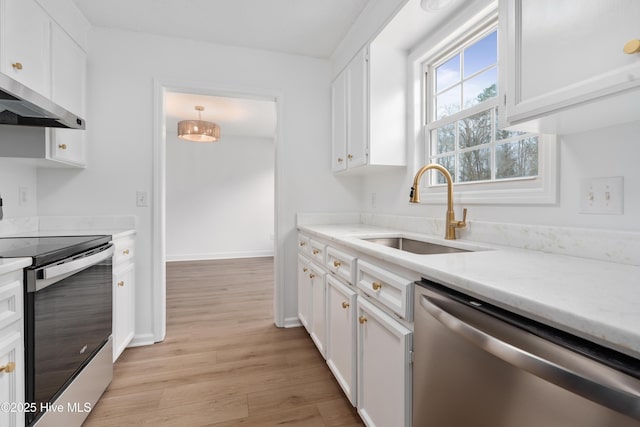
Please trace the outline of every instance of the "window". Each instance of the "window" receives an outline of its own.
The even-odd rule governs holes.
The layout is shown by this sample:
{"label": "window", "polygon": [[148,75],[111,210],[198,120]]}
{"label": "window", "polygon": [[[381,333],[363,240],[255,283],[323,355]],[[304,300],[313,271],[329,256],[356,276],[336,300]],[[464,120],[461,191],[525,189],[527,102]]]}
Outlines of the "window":
{"label": "window", "polygon": [[[539,149],[541,139],[538,134],[499,129],[498,123],[498,31],[495,23],[490,27],[477,31],[451,51],[423,64],[426,91],[425,96],[425,131],[427,159],[429,163],[438,163],[448,170],[456,184],[489,183],[537,178],[539,171]],[[435,186],[446,183],[444,177],[436,171],[430,174],[428,185]]]}

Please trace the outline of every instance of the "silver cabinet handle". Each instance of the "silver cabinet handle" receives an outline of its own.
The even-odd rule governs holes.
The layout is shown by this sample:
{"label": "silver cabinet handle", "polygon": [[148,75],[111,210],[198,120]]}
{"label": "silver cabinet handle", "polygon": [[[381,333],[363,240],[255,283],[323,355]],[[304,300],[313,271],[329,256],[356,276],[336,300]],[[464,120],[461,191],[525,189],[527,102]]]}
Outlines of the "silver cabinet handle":
{"label": "silver cabinet handle", "polygon": [[[420,295],[420,304],[429,314],[453,333],[459,334],[474,345],[508,363],[579,395],[637,419],[640,419],[640,382],[634,379],[551,342],[488,315],[481,314],[496,322],[482,322],[482,329],[468,323],[464,320],[451,314],[443,308],[432,298]],[[565,360],[572,357],[576,360],[575,366],[565,366],[535,353],[543,353],[554,359]],[[499,335],[510,336],[520,343],[524,343],[533,349],[525,349],[501,339]],[[463,305],[459,304],[463,309],[477,311]],[[461,309],[459,316],[465,311]]]}

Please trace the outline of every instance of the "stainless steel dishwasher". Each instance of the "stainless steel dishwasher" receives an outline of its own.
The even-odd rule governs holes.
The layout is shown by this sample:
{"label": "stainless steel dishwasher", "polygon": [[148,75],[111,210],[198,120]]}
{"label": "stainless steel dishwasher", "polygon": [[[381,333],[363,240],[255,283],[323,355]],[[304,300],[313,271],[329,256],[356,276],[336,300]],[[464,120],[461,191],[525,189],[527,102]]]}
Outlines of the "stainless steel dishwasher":
{"label": "stainless steel dishwasher", "polygon": [[413,427],[617,427],[640,426],[640,360],[636,359],[517,315],[427,280],[415,285],[413,393]]}

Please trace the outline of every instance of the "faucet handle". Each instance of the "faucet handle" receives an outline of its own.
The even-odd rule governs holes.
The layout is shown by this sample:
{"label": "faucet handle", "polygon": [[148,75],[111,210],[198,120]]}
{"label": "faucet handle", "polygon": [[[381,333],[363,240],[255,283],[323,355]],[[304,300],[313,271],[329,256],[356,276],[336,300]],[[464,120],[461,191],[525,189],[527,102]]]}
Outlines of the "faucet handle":
{"label": "faucet handle", "polygon": [[458,221],[455,223],[455,227],[457,228],[461,228],[466,226],[467,210],[467,208],[464,208],[463,211],[463,217],[462,221]]}

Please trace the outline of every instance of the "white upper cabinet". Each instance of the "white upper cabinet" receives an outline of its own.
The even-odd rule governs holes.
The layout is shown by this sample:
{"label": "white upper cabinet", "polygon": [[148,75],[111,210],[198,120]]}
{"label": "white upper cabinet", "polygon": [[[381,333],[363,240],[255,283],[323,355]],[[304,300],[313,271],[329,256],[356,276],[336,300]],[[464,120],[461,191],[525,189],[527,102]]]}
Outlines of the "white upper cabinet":
{"label": "white upper cabinet", "polygon": [[500,0],[501,68],[502,116],[502,125],[516,125],[516,128],[553,133],[569,133],[636,120],[640,117],[640,53],[625,53],[624,46],[630,41],[640,38],[640,1],[634,0]]}
{"label": "white upper cabinet", "polygon": [[51,22],[49,17],[41,7],[32,0],[0,0],[0,40],[0,71],[46,97],[50,96],[50,30]]}
{"label": "white upper cabinet", "polygon": [[[33,0],[0,0],[0,71],[39,93],[69,111],[82,118],[86,116],[85,102],[87,54],[64,29],[53,20],[42,7]],[[5,144],[0,149],[0,156],[38,159],[38,164],[44,166],[81,167],[86,166],[86,130],[50,128],[44,132],[44,137],[39,136],[42,129],[30,130],[21,129],[16,135],[15,130],[2,129],[2,140],[14,142]]]}
{"label": "white upper cabinet", "polygon": [[85,118],[85,103],[86,69],[87,55],[69,35],[59,26],[55,24],[52,25],[51,40],[51,99],[57,104],[82,118]]}
{"label": "white upper cabinet", "polygon": [[[87,55],[69,35],[60,27],[55,22],[52,26],[51,39],[51,99],[59,105],[82,118],[86,117],[85,111],[86,71]],[[86,162],[85,147],[86,131],[74,129],[55,129],[51,128],[49,138],[49,152],[50,158],[70,166],[84,166]]]}
{"label": "white upper cabinet", "polygon": [[332,84],[332,171],[337,172],[351,172],[360,173],[406,165],[406,120],[405,107],[406,57],[404,53],[378,45],[374,42],[359,51],[346,67],[336,78]]}
{"label": "white upper cabinet", "polygon": [[362,49],[347,66],[345,70],[337,77],[332,86],[332,169],[336,172],[343,171],[366,164],[368,139],[367,124],[367,108],[368,104],[367,93],[367,75],[368,71],[366,50]]}

